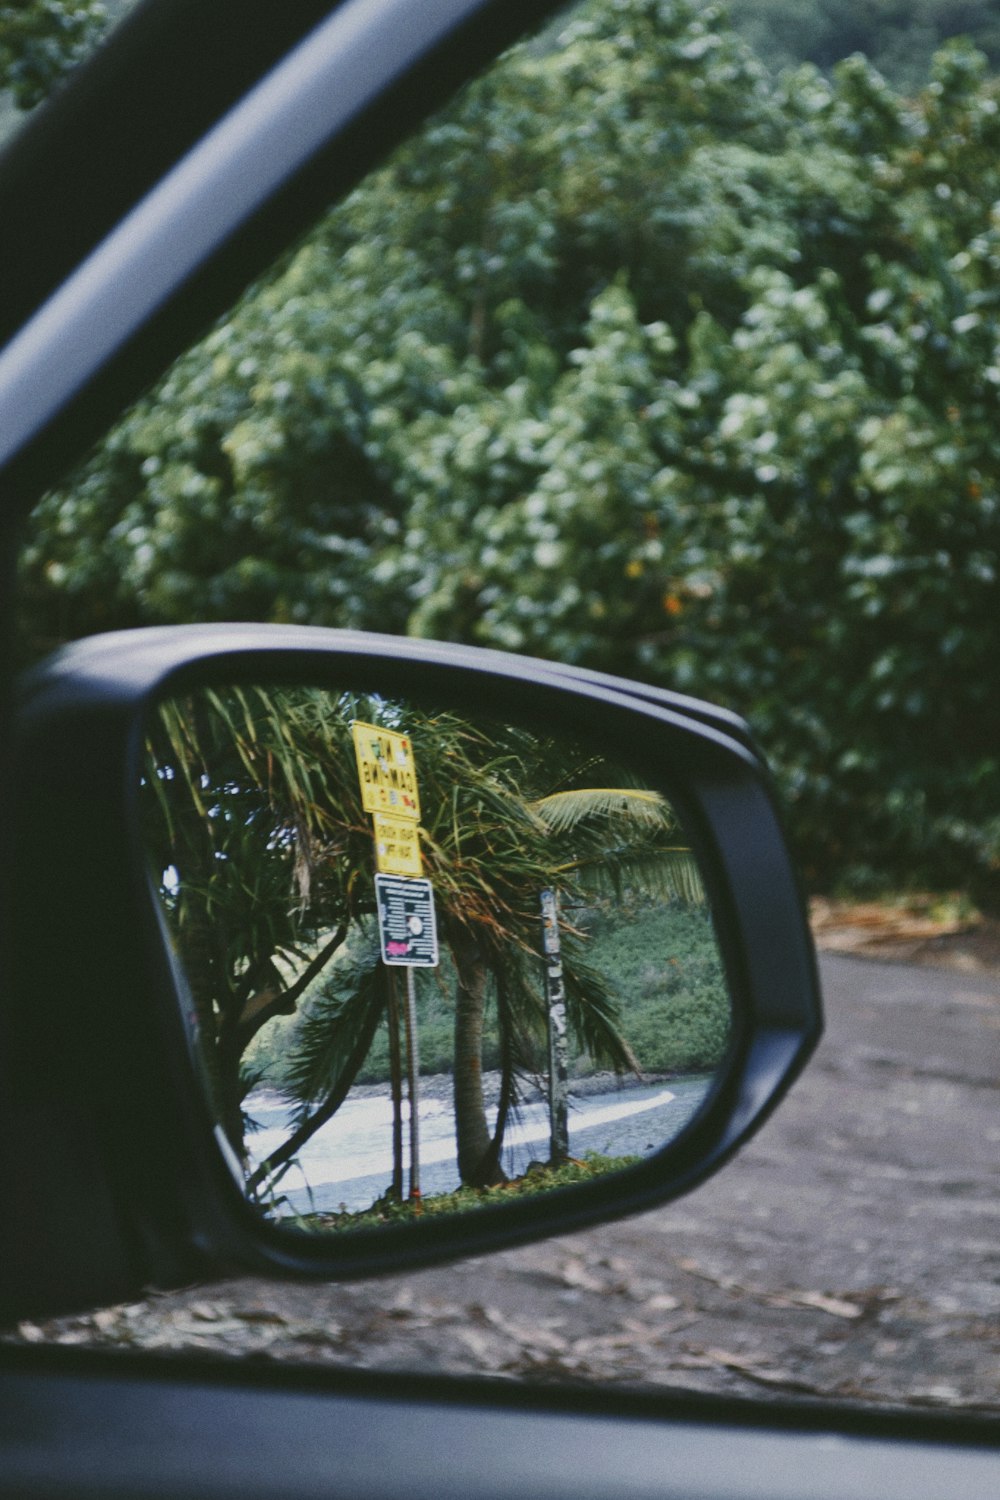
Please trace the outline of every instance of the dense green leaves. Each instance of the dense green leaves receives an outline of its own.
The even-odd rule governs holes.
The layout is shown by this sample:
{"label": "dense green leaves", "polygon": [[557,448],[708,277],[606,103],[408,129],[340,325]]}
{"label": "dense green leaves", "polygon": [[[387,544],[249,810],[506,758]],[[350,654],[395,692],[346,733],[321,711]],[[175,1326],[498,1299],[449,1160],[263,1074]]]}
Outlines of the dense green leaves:
{"label": "dense green leaves", "polygon": [[105,626],[206,617],[297,620],[449,637],[588,663],[715,697],[750,715],[792,801],[792,824],[812,882],[909,879],[995,891],[1000,860],[1000,719],[994,646],[1000,512],[1000,91],[982,56],[960,41],[945,47],[917,92],[897,93],[860,57],[840,64],[829,78],[806,66],[773,81],[713,9],[675,0],[593,0],[562,28],[513,53],[339,208],[121,424],[72,485],[43,502],[24,557],[21,612],[32,648]]}
{"label": "dense green leaves", "polygon": [[775,66],[785,66],[804,59],[827,70],[854,53],[863,53],[898,87],[915,90],[923,82],[930,56],[950,38],[968,36],[997,64],[1000,60],[1000,18],[993,0],[744,0],[733,12],[734,23],[758,52]]}
{"label": "dense green leaves", "polygon": [[28,109],[40,102],[64,75],[93,49],[109,22],[107,8],[98,0],[8,0],[0,5],[0,89],[9,89],[19,109]]}
{"label": "dense green leaves", "polygon": [[[259,1046],[253,1064],[269,1063],[294,1105],[292,1133],[251,1176],[251,1187],[279,1168],[335,1113],[367,1064],[377,1031],[388,1013],[388,1058],[397,1037],[391,971],[381,964],[376,923],[372,823],[364,808],[351,728],[357,720],[406,733],[419,769],[422,864],[431,881],[454,1020],[454,1044],[445,1068],[453,1072],[459,1162],[465,1182],[493,1181],[520,1075],[538,1073],[548,1026],[541,952],[541,891],[556,887],[568,905],[561,932],[566,1012],[578,1053],[619,1073],[641,1068],[624,1034],[615,977],[590,963],[587,923],[602,892],[704,901],[670,806],[656,790],[629,786],[623,773],[585,746],[513,726],[356,694],[254,686],[169,698],[150,718],[141,801],[146,849],[185,976],[213,1105],[237,1153],[244,1155],[243,1098],[256,1079],[243,1064],[251,1044],[272,1021],[293,1016],[278,1069]],[[481,1083],[486,1009],[491,1002],[504,1084],[495,1132],[488,1129]],[[722,1027],[717,1064],[728,1028],[728,1000],[716,959],[715,988],[707,1003]],[[654,974],[664,966],[674,944],[646,948]],[[603,771],[606,784],[590,787],[589,777]]]}

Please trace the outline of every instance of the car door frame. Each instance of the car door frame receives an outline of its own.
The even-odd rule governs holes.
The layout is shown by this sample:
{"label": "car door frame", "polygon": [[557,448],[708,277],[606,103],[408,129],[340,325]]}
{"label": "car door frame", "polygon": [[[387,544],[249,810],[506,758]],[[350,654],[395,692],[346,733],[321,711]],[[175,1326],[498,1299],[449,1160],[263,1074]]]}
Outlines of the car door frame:
{"label": "car door frame", "polygon": [[[147,0],[92,69],[47,106],[0,167],[0,218],[20,227],[14,262],[22,267],[21,301],[10,309],[9,341],[0,355],[0,540],[7,612],[0,624],[2,708],[9,706],[12,577],[19,523],[34,500],[270,260],[467,76],[555,6],[537,0],[344,0],[305,34],[274,28],[252,60],[197,76],[197,108],[184,130],[160,129],[180,46],[156,63],[155,38],[177,41],[190,5]],[[727,1402],[704,1398],[501,1389],[486,1382],[235,1367],[12,1345],[0,1350],[0,1495],[332,1495],[481,1497],[530,1492],[538,1497],[640,1495],[832,1500],[959,1493],[971,1500],[1000,1492],[997,1423],[970,1418]],[[51,194],[70,193],[69,139],[82,133],[121,70],[146,58],[149,106],[135,140],[138,163],[118,197],[98,195],[62,261],[40,246],[53,218],[27,212],[41,172]],[[83,204],[87,182],[64,202]],[[0,881],[17,878],[0,858]]]}

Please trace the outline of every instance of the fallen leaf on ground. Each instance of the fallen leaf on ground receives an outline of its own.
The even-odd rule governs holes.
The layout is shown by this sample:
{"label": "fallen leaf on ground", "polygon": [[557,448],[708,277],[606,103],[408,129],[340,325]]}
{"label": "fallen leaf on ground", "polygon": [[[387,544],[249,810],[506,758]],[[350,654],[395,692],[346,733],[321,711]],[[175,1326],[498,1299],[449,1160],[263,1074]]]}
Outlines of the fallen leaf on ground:
{"label": "fallen leaf on ground", "polygon": [[590,1271],[582,1260],[574,1259],[563,1262],[559,1271],[559,1278],[565,1286],[596,1293],[604,1293],[609,1290],[607,1282],[604,1278],[596,1276]]}
{"label": "fallen leaf on ground", "polygon": [[817,1291],[802,1291],[782,1294],[791,1305],[815,1309],[843,1319],[855,1319],[862,1316],[863,1309],[855,1304]]}
{"label": "fallen leaf on ground", "polygon": [[667,1293],[656,1293],[645,1300],[643,1304],[644,1308],[650,1311],[661,1312],[673,1311],[682,1306],[679,1299]]}
{"label": "fallen leaf on ground", "polygon": [[749,1297],[771,1306],[786,1308],[800,1307],[822,1312],[845,1319],[854,1319],[862,1316],[864,1308],[843,1298],[819,1291],[793,1289],[769,1290],[747,1286],[730,1277],[716,1275],[708,1271],[693,1259],[686,1258],[676,1262],[681,1269],[726,1291]]}

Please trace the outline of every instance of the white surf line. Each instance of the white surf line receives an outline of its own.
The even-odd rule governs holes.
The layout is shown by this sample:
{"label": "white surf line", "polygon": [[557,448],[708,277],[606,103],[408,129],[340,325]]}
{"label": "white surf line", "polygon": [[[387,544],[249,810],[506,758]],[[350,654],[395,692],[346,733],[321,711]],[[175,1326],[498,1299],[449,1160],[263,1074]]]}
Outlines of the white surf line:
{"label": "white surf line", "polygon": [[[606,1105],[589,1112],[574,1107],[574,1129],[581,1130],[641,1114],[661,1107],[675,1099],[676,1095],[670,1090],[664,1088],[649,1098]],[[360,1180],[392,1169],[392,1156],[385,1150],[370,1158],[371,1164],[360,1170],[338,1173],[334,1176],[314,1177],[303,1171],[312,1190]],[[504,1147],[531,1146],[549,1141],[550,1126],[547,1120],[515,1122],[505,1135]],[[454,1141],[450,1136],[445,1140],[421,1142],[421,1162],[429,1165],[455,1161]],[[262,1131],[255,1136],[254,1144],[271,1135],[284,1139],[278,1131]],[[324,1155],[332,1148],[328,1141]],[[268,1154],[266,1150],[260,1153],[261,1159]],[[251,1154],[257,1159],[257,1150]],[[311,1164],[306,1160],[304,1168]]]}

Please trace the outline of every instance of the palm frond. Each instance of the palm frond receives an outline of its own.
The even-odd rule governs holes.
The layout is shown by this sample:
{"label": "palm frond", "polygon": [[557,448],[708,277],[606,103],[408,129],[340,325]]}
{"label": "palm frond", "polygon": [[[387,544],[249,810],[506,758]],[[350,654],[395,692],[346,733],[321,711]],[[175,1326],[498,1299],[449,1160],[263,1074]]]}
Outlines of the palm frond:
{"label": "palm frond", "polygon": [[563,975],[565,988],[567,1019],[578,1043],[595,1062],[609,1067],[619,1074],[630,1070],[641,1077],[640,1065],[622,1032],[619,1006],[602,974],[584,961],[565,943],[563,950]]}
{"label": "palm frond", "polygon": [[619,787],[610,788],[590,787],[556,792],[530,803],[531,809],[553,833],[561,833],[575,828],[584,818],[613,818],[646,825],[674,827],[676,822],[669,803],[662,794],[652,789]]}
{"label": "palm frond", "polygon": [[292,1050],[284,1069],[283,1092],[295,1108],[295,1125],[299,1125],[307,1116],[312,1105],[319,1099],[348,1088],[354,1079],[346,1076],[353,1063],[355,1075],[367,1054],[385,1008],[385,974],[374,933],[368,932],[355,939],[350,956],[337,965],[333,977],[314,991],[293,1036]]}
{"label": "palm frond", "polygon": [[704,905],[706,898],[698,866],[690,850],[676,847],[667,849],[641,849],[605,850],[596,855],[571,862],[564,867],[565,878],[581,890],[595,896],[609,896],[619,900],[630,891],[668,901],[676,900],[688,905]]}

